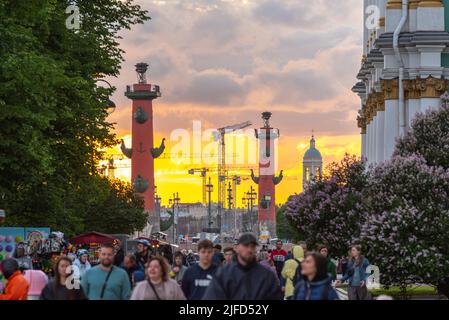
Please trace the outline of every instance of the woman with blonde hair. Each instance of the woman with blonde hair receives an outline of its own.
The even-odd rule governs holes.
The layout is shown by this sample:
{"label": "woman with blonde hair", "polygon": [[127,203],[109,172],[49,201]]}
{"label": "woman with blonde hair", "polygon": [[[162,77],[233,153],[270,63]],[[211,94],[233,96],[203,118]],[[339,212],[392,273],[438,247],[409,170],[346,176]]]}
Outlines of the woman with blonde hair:
{"label": "woman with blonde hair", "polygon": [[160,256],[155,256],[150,258],[146,266],[147,281],[138,282],[132,294],[131,300],[186,300],[183,292],[177,282],[169,277],[169,266],[164,258]]}

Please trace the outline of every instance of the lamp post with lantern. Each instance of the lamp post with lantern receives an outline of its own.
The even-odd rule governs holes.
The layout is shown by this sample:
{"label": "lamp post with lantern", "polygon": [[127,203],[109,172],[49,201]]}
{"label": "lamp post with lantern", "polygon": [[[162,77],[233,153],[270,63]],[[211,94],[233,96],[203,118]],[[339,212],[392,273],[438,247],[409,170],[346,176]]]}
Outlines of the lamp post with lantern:
{"label": "lamp post with lantern", "polygon": [[211,182],[211,177],[209,177],[209,182],[206,186],[206,191],[208,194],[208,226],[209,230],[211,228],[213,223],[212,220],[211,200],[211,195],[213,191],[213,185]]}

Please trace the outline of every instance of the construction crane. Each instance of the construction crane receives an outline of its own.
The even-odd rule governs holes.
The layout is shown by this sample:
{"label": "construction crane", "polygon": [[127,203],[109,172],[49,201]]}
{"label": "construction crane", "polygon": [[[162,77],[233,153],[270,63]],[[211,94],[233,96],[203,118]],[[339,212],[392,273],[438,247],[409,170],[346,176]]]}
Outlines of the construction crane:
{"label": "construction crane", "polygon": [[213,132],[214,140],[219,142],[218,155],[218,215],[221,220],[221,213],[224,203],[226,199],[226,177],[227,173],[226,171],[225,136],[238,130],[246,128],[252,125],[251,121],[247,121],[242,123],[221,128],[220,128]]}
{"label": "construction crane", "polygon": [[194,168],[188,170],[188,173],[192,175],[199,172],[201,174],[202,180],[202,201],[205,206],[207,205],[206,192],[206,186],[207,184],[206,175],[209,170],[208,168]]}

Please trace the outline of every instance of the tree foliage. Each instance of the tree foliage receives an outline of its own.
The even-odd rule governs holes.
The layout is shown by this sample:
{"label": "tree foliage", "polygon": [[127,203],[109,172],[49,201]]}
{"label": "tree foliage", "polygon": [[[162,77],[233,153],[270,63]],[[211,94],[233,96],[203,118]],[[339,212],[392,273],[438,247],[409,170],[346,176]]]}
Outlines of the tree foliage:
{"label": "tree foliage", "polygon": [[374,169],[365,191],[365,207],[369,215],[361,230],[360,238],[364,244],[371,262],[378,266],[381,271],[381,283],[385,285],[393,285],[404,286],[418,283],[437,284],[440,279],[449,274],[449,266],[447,262],[449,258],[449,235],[447,231],[449,227],[449,171],[440,167],[428,166],[422,157],[414,155],[407,157],[396,156],[392,160],[378,166]]}
{"label": "tree foliage", "polygon": [[312,245],[321,242],[327,242],[332,251],[343,256],[351,242],[363,243],[363,249],[372,263],[378,266],[381,272],[381,283],[390,286],[400,286],[404,293],[408,285],[422,283],[434,285],[449,274],[449,248],[449,174],[449,93],[442,97],[444,103],[442,107],[417,115],[413,122],[410,130],[398,141],[392,159],[366,169],[364,163],[353,157],[346,156],[342,162],[329,165],[327,176],[300,194],[293,196],[287,204],[287,215],[295,225],[299,233]]}
{"label": "tree foliage", "polygon": [[287,209],[286,215],[306,242],[312,247],[322,243],[327,243],[333,255],[342,256],[347,254],[349,245],[358,237],[364,214],[362,203],[362,191],[367,182],[368,175],[365,170],[365,164],[354,156],[345,155],[344,159],[338,163],[333,163],[328,166],[328,174],[321,180],[315,182],[301,194],[292,196],[286,205]]}
{"label": "tree foliage", "polygon": [[447,103],[449,100],[449,95],[447,94],[443,97],[446,102],[442,107],[435,110],[430,110],[425,113],[421,113],[417,115],[413,122],[410,130],[398,141],[394,155],[407,156],[416,154],[420,155],[424,158],[428,165],[435,166],[441,166],[449,170],[449,106]]}
{"label": "tree foliage", "polygon": [[276,227],[277,237],[281,239],[289,240],[295,242],[301,240],[301,236],[291,222],[286,216],[287,207],[285,205],[277,209],[276,214]]}
{"label": "tree foliage", "polygon": [[[73,1],[51,0],[23,1],[5,0],[0,2],[0,205],[8,213],[7,224],[44,225],[70,233],[80,231],[84,228],[94,229],[98,227],[86,218],[86,206],[96,207],[101,213],[102,194],[85,192],[82,200],[78,201],[84,190],[95,190],[106,195],[118,185],[111,184],[100,191],[96,166],[102,155],[101,150],[117,143],[115,136],[112,132],[112,124],[107,121],[107,107],[105,102],[113,90],[98,87],[96,81],[99,76],[118,76],[123,53],[118,44],[120,31],[149,19],[148,13],[131,1],[107,0],[83,0]],[[70,30],[66,28],[66,7],[70,4],[75,4],[79,7],[82,19],[81,30]],[[116,195],[122,192],[118,187]],[[134,227],[141,224],[135,221]]]}

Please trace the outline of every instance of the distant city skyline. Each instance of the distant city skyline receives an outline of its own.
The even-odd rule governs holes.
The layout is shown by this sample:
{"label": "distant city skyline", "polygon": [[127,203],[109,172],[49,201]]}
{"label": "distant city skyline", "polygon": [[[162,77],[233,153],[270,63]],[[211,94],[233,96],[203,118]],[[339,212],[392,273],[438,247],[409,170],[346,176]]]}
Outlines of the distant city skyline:
{"label": "distant city skyline", "polygon": [[[356,119],[360,103],[358,98],[351,90],[360,62],[362,51],[361,17],[362,3],[358,0],[339,1],[323,0],[310,1],[300,0],[269,1],[234,0],[139,1],[150,13],[152,20],[123,34],[120,47],[126,51],[121,73],[118,78],[108,79],[118,89],[112,98],[118,107],[109,119],[115,126],[118,137],[130,135],[131,123],[131,103],[123,94],[126,86],[136,82],[134,63],[149,62],[148,82],[161,85],[162,97],[154,102],[155,145],[159,144],[162,137],[169,138],[172,131],[178,129],[192,130],[192,121],[200,121],[204,130],[211,129],[250,120],[255,128],[261,127],[260,113],[267,110],[273,112],[271,123],[280,130],[278,171],[283,169],[286,179],[277,187],[277,203],[283,203],[292,194],[300,192],[302,184],[302,158],[309,145],[310,137],[314,128],[317,147],[323,155],[324,166],[343,157],[345,152],[360,155],[360,137]],[[174,191],[178,191],[183,202],[201,201],[201,177],[187,174],[186,166],[177,165],[168,160],[155,160],[157,191],[165,204]],[[249,182],[244,180],[239,188],[238,204],[241,205],[241,193],[249,188]],[[174,144],[167,140],[167,153]]]}

